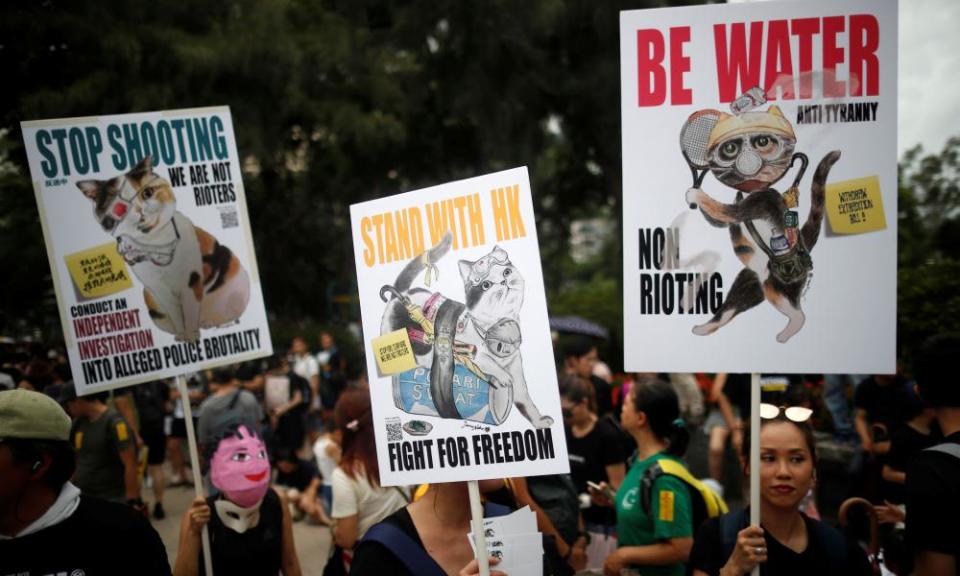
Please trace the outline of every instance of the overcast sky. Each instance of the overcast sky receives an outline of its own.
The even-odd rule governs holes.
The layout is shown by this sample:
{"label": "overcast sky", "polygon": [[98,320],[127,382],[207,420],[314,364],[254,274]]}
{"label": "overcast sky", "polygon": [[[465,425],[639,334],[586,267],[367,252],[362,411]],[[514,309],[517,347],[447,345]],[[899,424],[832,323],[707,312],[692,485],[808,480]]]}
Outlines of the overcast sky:
{"label": "overcast sky", "polygon": [[949,136],[960,135],[960,24],[960,3],[955,0],[900,0],[899,120],[899,137],[898,150],[901,153],[919,142],[927,152],[939,152]]}

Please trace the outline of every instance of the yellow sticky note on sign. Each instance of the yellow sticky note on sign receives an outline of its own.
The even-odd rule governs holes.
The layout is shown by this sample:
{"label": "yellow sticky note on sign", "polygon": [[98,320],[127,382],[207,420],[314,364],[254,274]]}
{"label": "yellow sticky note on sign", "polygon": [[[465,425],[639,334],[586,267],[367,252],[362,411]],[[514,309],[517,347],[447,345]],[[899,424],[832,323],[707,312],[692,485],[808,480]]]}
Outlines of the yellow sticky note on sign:
{"label": "yellow sticky note on sign", "polygon": [[373,339],[371,343],[378,367],[381,375],[389,375],[398,374],[416,368],[416,360],[406,329],[400,329]]}
{"label": "yellow sticky note on sign", "polygon": [[64,258],[74,284],[78,291],[86,298],[95,298],[110,295],[132,287],[132,280],[128,269],[123,259],[116,250],[116,243],[110,242],[93,248],[67,255]]}
{"label": "yellow sticky note on sign", "polygon": [[826,188],[826,203],[829,222],[834,234],[856,234],[882,230],[887,227],[878,176],[867,177],[828,184]]}

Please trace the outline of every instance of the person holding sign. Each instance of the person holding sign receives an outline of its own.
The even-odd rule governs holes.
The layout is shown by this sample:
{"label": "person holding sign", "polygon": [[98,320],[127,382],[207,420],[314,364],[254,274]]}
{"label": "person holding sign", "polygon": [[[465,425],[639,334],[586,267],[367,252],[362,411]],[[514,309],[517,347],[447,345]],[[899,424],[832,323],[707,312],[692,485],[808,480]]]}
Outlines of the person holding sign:
{"label": "person holding sign", "polygon": [[204,499],[198,496],[184,515],[180,527],[179,552],[174,571],[175,576],[195,576],[201,573],[201,533],[204,525],[209,523],[211,552],[214,575],[241,574],[255,576],[300,576],[301,572],[294,545],[291,516],[284,498],[270,488],[270,465],[263,440],[238,418],[220,428],[209,466],[211,481],[221,494]]}
{"label": "person holding sign", "polygon": [[[864,555],[837,530],[802,513],[799,505],[816,481],[817,456],[814,434],[808,421],[813,411],[803,407],[778,407],[771,404],[761,404],[760,461],[760,490],[762,527],[747,526],[750,511],[744,510],[708,520],[700,528],[689,560],[693,576],[739,576],[748,574],[759,564],[761,575],[772,574],[783,576],[819,574],[843,576],[868,575],[873,573]],[[745,434],[741,457],[743,462],[749,461],[749,434]]]}
{"label": "person holding sign", "polygon": [[[432,484],[421,498],[394,513],[376,526],[376,537],[363,539],[356,548],[350,572],[351,576],[414,576],[447,574],[462,576],[472,576],[480,573],[467,536],[470,529],[470,507],[464,504],[469,501],[467,482]],[[494,490],[502,486],[502,480],[479,481],[481,492]],[[490,576],[507,576],[503,572],[491,569]],[[494,566],[500,561],[491,555],[490,566]]]}
{"label": "person holding sign", "polygon": [[621,425],[637,442],[637,457],[615,495],[605,481],[590,490],[595,502],[601,505],[615,505],[617,514],[618,549],[607,557],[603,567],[605,576],[620,576],[622,569],[639,568],[645,576],[683,576],[688,555],[693,544],[692,508],[690,492],[682,481],[669,474],[660,475],[653,484],[649,509],[641,503],[642,481],[648,468],[663,460],[671,460],[681,465],[689,439],[685,425],[679,417],[679,399],[670,384],[656,378],[646,378],[636,383],[624,401],[621,416]]}

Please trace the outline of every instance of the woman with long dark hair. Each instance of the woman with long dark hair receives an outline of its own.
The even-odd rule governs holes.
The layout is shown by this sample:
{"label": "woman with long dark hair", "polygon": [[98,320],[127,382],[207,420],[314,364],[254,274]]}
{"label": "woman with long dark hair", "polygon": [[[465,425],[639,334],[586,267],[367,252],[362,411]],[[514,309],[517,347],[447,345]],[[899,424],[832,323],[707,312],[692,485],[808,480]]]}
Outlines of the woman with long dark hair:
{"label": "woman with long dark hair", "polygon": [[[817,456],[814,436],[808,420],[813,411],[803,407],[779,407],[769,404],[761,404],[760,457],[760,481],[761,527],[748,526],[749,510],[734,512],[707,521],[700,527],[690,558],[690,567],[694,576],[738,576],[748,574],[759,564],[761,575],[791,576],[796,575],[840,576],[873,574],[864,555],[837,530],[802,513],[800,503],[816,482]],[[745,434],[741,457],[746,474],[754,473],[747,466],[750,451],[749,434]]]}
{"label": "woman with long dark hair", "polygon": [[[342,436],[342,454],[339,464],[333,473],[333,507],[331,515],[334,521],[334,538],[337,545],[346,552],[351,549],[370,527],[406,505],[409,501],[408,490],[397,487],[381,487],[378,467],[369,393],[369,389],[348,389],[342,393],[334,409],[335,419]],[[345,561],[349,564],[349,553],[344,553]]]}
{"label": "woman with long dark hair", "polygon": [[[637,442],[637,454],[613,500],[617,513],[618,549],[607,557],[603,567],[605,576],[620,576],[621,570],[635,568],[645,576],[683,576],[688,555],[693,543],[691,496],[686,485],[679,479],[667,474],[661,475],[653,482],[649,510],[641,502],[641,483],[648,468],[663,460],[669,459],[683,465],[681,459],[689,441],[689,436],[680,414],[677,394],[669,384],[655,377],[645,377],[636,383],[624,401],[621,414],[621,426]],[[601,484],[601,490],[593,492],[599,504],[610,502],[602,494],[612,494],[605,482]]]}

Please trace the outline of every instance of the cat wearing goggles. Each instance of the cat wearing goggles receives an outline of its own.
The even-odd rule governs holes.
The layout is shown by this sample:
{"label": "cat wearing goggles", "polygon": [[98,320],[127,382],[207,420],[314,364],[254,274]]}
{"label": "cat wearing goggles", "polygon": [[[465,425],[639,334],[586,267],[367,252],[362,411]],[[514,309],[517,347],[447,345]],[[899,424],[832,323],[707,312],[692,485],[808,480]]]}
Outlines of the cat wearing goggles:
{"label": "cat wearing goggles", "polygon": [[[692,170],[704,170],[684,196],[691,208],[699,208],[709,225],[728,228],[735,255],[745,267],[737,276],[720,308],[709,321],[693,328],[694,335],[709,335],[723,327],[741,313],[767,300],[789,320],[776,337],[777,342],[784,343],[800,331],[806,321],[801,306],[801,297],[813,267],[810,253],[819,238],[823,218],[825,186],[831,169],[840,156],[840,151],[831,151],[819,162],[812,181],[809,212],[806,222],[800,227],[798,213],[790,209],[798,206],[798,187],[807,163],[806,155],[794,152],[797,140],[792,126],[775,105],[764,111],[749,111],[733,115],[711,110],[697,111],[687,122],[681,134],[681,146]],[[723,203],[704,192],[699,185],[708,169],[722,183],[737,191],[735,203]],[[801,168],[788,192],[782,195],[771,187],[784,176],[797,160],[801,160]],[[687,134],[699,135],[699,142],[691,141]]]}
{"label": "cat wearing goggles", "polygon": [[[436,273],[436,263],[449,251],[453,237],[448,231],[437,245],[411,260],[400,273],[394,285],[381,288],[381,298],[387,301],[387,293],[392,294],[385,311],[381,326],[381,335],[401,329],[407,330],[419,366],[430,369],[432,379],[444,362],[452,365],[453,359],[478,373],[494,387],[512,389],[512,402],[525,418],[538,428],[552,427],[553,418],[542,415],[530,396],[523,369],[520,347],[522,341],[519,320],[524,294],[524,280],[519,270],[511,263],[508,253],[498,246],[476,261],[459,260],[458,267],[465,293],[464,304],[425,289],[412,286],[415,279],[426,270],[427,279]],[[445,400],[452,406],[454,399],[442,397],[450,392],[448,386],[431,387],[431,393],[441,417],[458,418],[454,411],[445,414],[441,407]],[[490,407],[498,413],[505,413],[509,405]]]}
{"label": "cat wearing goggles", "polygon": [[144,286],[144,297],[151,319],[158,328],[174,335],[177,341],[198,342],[201,329],[218,326],[237,320],[245,309],[249,298],[249,277],[236,256],[230,250],[176,209],[176,198],[170,184],[152,170],[152,158],[147,156],[128,172],[107,180],[83,180],[75,183],[85,197],[93,202],[95,218],[103,229],[117,240],[117,250]]}

